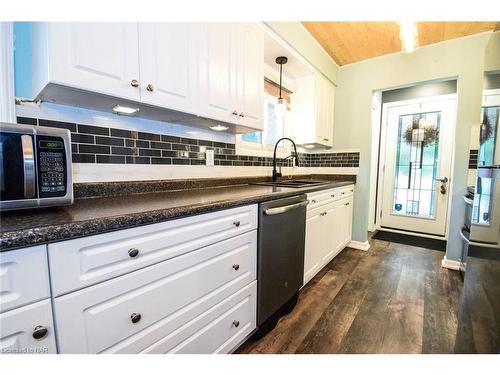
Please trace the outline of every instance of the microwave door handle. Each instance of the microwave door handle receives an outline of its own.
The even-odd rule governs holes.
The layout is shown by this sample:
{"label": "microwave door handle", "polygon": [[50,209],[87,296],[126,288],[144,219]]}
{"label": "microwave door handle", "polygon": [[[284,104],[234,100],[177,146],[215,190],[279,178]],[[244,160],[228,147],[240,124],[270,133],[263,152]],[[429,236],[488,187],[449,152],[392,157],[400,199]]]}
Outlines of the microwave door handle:
{"label": "microwave door handle", "polygon": [[32,136],[28,135],[22,135],[21,138],[23,161],[24,183],[24,194],[25,198],[33,198],[35,195],[35,169],[34,152],[33,141]]}

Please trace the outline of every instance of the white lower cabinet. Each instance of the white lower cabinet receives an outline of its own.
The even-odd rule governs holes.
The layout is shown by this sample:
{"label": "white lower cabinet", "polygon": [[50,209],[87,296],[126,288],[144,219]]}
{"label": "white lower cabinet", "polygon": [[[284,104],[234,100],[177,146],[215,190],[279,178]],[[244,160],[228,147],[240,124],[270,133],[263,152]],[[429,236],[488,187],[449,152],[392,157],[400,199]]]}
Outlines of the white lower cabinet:
{"label": "white lower cabinet", "polygon": [[[54,298],[54,312],[57,329],[58,346],[61,353],[165,353],[169,352],[190,353],[201,353],[230,352],[247,336],[253,331],[256,325],[256,287],[257,231],[253,229],[245,233],[196,249],[83,289]],[[220,217],[221,212],[215,212],[214,218]]]}
{"label": "white lower cabinet", "polygon": [[50,298],[12,310],[0,314],[0,353],[5,354],[35,354],[56,353],[56,349],[54,328],[51,304]]}
{"label": "white lower cabinet", "polygon": [[304,267],[304,285],[308,282],[346,246],[351,241],[352,223],[353,186],[339,188],[308,194],[308,198],[311,203],[308,207],[306,226],[306,237]]}

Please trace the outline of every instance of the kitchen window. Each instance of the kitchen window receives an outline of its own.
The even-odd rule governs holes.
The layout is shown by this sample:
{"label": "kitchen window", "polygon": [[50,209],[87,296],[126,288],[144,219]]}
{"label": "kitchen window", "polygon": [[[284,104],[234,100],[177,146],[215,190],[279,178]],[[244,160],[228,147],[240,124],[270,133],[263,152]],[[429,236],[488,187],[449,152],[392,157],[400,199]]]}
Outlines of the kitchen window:
{"label": "kitchen window", "polygon": [[[266,81],[264,99],[264,130],[259,132],[246,133],[237,137],[236,147],[237,154],[255,156],[273,156],[274,146],[277,140],[290,133],[287,125],[290,115],[290,96],[291,92],[287,91],[282,94],[283,98],[287,101],[287,108],[283,113],[278,105],[278,95],[273,83],[272,85]],[[278,154],[282,156],[291,150],[291,146],[286,142],[282,142],[278,147]]]}

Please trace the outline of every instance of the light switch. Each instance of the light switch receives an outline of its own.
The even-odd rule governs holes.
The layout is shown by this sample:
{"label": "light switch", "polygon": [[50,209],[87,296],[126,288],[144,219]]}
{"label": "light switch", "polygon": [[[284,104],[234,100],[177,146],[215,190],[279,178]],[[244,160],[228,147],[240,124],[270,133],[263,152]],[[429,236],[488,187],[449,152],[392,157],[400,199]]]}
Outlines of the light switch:
{"label": "light switch", "polygon": [[214,167],[214,150],[206,150],[206,166]]}

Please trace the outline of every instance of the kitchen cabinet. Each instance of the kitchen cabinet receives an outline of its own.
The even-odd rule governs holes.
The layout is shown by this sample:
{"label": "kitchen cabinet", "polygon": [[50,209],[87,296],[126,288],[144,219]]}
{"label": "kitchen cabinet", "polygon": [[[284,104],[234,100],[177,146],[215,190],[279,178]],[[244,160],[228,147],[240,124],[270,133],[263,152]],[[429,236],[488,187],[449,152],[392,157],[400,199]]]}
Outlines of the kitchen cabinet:
{"label": "kitchen cabinet", "polygon": [[198,108],[197,75],[197,66],[198,56],[196,42],[199,27],[195,24],[183,23],[139,23],[138,35],[140,74],[139,72],[141,102],[161,107],[166,107],[176,110],[189,113],[196,113]]}
{"label": "kitchen cabinet", "polygon": [[204,127],[222,122],[231,125],[233,132],[263,130],[263,100],[264,30],[258,23],[209,23],[205,24],[183,23],[33,23],[33,84],[34,96],[41,100],[111,112],[116,103],[139,109],[135,116],[152,119]]}
{"label": "kitchen cabinet", "polygon": [[304,263],[304,285],[308,282],[344,248],[351,241],[352,225],[352,217],[353,185],[346,188],[337,188],[308,194],[308,198],[310,202],[307,213],[305,254]]}
{"label": "kitchen cabinet", "polygon": [[77,22],[66,23],[56,22],[42,23],[34,22],[32,36],[33,52],[33,88],[35,96],[42,91],[49,82],[55,84],[136,101],[140,101],[139,76],[139,59],[137,23],[99,23]]}
{"label": "kitchen cabinet", "polygon": [[335,86],[324,76],[317,72],[310,75],[296,79],[296,89],[294,93],[294,117],[293,121],[296,123],[297,139],[297,143],[301,145],[309,145],[323,147],[333,147],[334,107]]}
{"label": "kitchen cabinet", "polygon": [[52,354],[56,353],[55,335],[51,303],[50,298],[34,303],[9,311],[0,314],[0,353],[5,354]]}
{"label": "kitchen cabinet", "polygon": [[200,36],[200,55],[199,66],[200,90],[203,94],[200,99],[200,116],[202,116],[221,121],[235,123],[258,130],[263,130],[263,64],[264,58],[263,31],[258,24],[226,24],[202,24]]}

